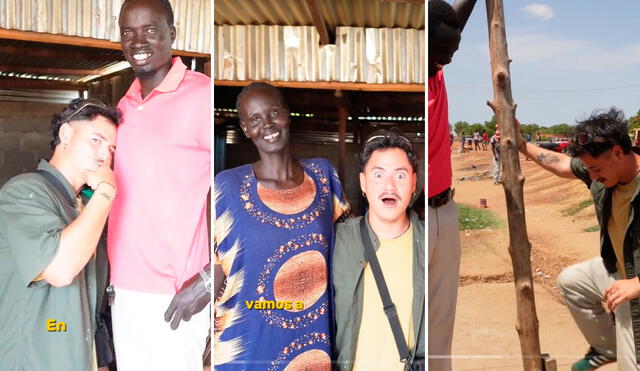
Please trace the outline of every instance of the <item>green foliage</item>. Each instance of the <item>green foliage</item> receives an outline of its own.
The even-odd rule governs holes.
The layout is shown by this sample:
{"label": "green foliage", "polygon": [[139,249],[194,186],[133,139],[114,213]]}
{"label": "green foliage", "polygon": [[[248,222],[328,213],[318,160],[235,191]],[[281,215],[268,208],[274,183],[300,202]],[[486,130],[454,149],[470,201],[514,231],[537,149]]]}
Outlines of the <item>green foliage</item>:
{"label": "green foliage", "polygon": [[583,231],[588,232],[596,232],[600,231],[600,227],[599,225],[596,225],[583,229]]}
{"label": "green foliage", "polygon": [[459,121],[454,124],[453,129],[457,136],[459,136],[463,134],[461,133],[465,133],[465,135],[469,135],[467,134],[472,133],[469,129],[469,125],[467,122],[463,121]]}
{"label": "green foliage", "polygon": [[628,123],[628,127],[629,133],[634,134],[635,129],[640,129],[640,110],[639,110],[636,115],[629,118]]}
{"label": "green foliage", "polygon": [[485,121],[484,124],[484,129],[487,130],[488,135],[491,136],[495,133],[497,121],[495,115],[492,115],[490,121]]}
{"label": "green foliage", "polygon": [[485,209],[478,209],[459,204],[458,206],[459,210],[459,222],[460,230],[474,230],[501,226],[502,222],[493,212]]}
{"label": "green foliage", "polygon": [[484,125],[483,125],[479,123],[475,123],[469,127],[469,131],[471,135],[472,134],[477,131],[478,132],[481,134],[485,129]]}
{"label": "green foliage", "polygon": [[582,201],[579,203],[563,211],[563,215],[566,216],[573,216],[583,209],[593,204],[593,199],[590,198]]}
{"label": "green foliage", "polygon": [[550,134],[553,134],[567,136],[571,136],[574,131],[575,127],[569,125],[565,123],[561,123],[547,128],[546,132]]}
{"label": "green foliage", "polygon": [[535,139],[536,134],[541,131],[541,127],[536,124],[521,124],[521,131],[525,136],[527,132],[528,133],[531,134],[532,139]]}

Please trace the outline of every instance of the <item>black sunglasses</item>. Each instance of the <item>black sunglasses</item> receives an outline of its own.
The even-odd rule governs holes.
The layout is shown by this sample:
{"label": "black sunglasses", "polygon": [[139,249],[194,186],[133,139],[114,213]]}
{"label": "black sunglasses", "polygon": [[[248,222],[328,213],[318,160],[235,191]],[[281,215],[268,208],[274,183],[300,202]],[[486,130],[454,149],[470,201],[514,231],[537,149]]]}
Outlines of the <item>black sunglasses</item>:
{"label": "black sunglasses", "polygon": [[604,143],[608,142],[608,139],[603,137],[597,136],[593,136],[592,134],[586,133],[581,133],[577,135],[576,140],[579,144],[583,146],[586,145],[590,143]]}
{"label": "black sunglasses", "polygon": [[[380,135],[375,135],[367,139],[365,143],[366,144],[370,143],[370,142],[384,138],[388,138],[390,136],[387,134],[382,134]],[[413,147],[411,142],[409,139],[402,135],[398,135],[399,138],[405,141],[411,149],[413,152]]]}
{"label": "black sunglasses", "polygon": [[108,106],[104,103],[96,99],[88,99],[76,109],[74,111],[67,119],[67,123],[68,122],[72,121],[72,118],[77,115],[83,110],[87,107],[95,107],[103,109],[108,109]]}

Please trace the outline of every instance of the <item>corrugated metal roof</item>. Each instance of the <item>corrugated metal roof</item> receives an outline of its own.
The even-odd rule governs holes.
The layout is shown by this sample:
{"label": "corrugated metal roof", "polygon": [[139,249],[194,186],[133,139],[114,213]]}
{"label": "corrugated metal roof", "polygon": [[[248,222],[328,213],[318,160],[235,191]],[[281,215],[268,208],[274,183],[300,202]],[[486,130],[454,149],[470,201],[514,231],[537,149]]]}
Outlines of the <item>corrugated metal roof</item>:
{"label": "corrugated metal roof", "polygon": [[293,26],[239,25],[233,26],[215,26],[214,61],[214,79],[227,80],[311,81],[331,81],[377,83],[425,83],[425,30],[399,28],[336,27],[336,43],[320,46],[318,34],[312,26]]}
{"label": "corrugated metal roof", "polygon": [[[333,30],[337,27],[342,26],[377,28],[410,28],[423,30],[425,23],[425,3],[408,3],[386,2],[378,0],[317,0],[326,26],[329,30]],[[216,25],[276,25],[299,26],[312,26],[313,22],[304,0],[215,0],[214,5],[214,21]]]}
{"label": "corrugated metal roof", "polygon": [[[17,78],[77,82],[81,81],[88,76],[89,71],[103,71],[122,61],[123,57],[121,51],[62,45],[56,45],[52,52],[51,44],[4,39],[0,41],[0,76]],[[72,70],[81,70],[76,73]]]}
{"label": "corrugated metal roof", "polygon": [[[0,28],[25,31],[85,37],[119,42],[120,38],[118,23],[119,11],[124,0],[0,0]],[[211,0],[169,0],[173,7],[177,36],[173,47],[177,50],[204,53],[210,53],[211,14],[210,14]]]}

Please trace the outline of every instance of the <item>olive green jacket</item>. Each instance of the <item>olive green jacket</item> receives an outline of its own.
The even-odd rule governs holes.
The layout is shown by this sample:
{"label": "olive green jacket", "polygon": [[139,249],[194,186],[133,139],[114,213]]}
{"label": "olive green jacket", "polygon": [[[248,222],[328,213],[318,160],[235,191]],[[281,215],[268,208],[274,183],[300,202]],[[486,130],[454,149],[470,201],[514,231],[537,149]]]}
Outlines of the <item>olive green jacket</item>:
{"label": "olive green jacket", "polygon": [[68,201],[66,196],[75,199],[75,192],[61,173],[45,161],[41,161],[37,169],[45,171],[56,177],[65,188],[62,193],[42,176],[34,173],[22,174],[11,179],[0,190],[0,371],[48,370],[83,371],[91,370],[93,363],[94,333],[96,326],[96,309],[98,301],[98,291],[104,289],[103,284],[98,282],[96,275],[105,276],[106,260],[102,267],[96,267],[96,259],[106,258],[104,249],[98,249],[97,257],[92,257],[70,284],[63,287],[54,287],[45,280],[33,281],[50,263],[58,251],[61,232],[78,216],[78,212]]}
{"label": "olive green jacket", "polygon": [[[336,231],[332,262],[332,272],[335,335],[334,345],[337,356],[334,368],[340,370],[351,370],[355,357],[362,316],[364,291],[364,270],[366,263],[363,246],[360,235],[359,223],[361,216],[336,225]],[[413,226],[413,244],[414,248],[412,272],[413,278],[413,294],[412,315],[414,323],[415,335],[414,343],[418,346],[410,350],[410,355],[425,357],[425,321],[424,317],[425,307],[425,254],[424,221],[420,220],[415,212],[410,211],[410,219]],[[366,225],[372,242],[376,251],[379,247],[378,239],[367,221]],[[388,322],[380,325],[389,326]]]}

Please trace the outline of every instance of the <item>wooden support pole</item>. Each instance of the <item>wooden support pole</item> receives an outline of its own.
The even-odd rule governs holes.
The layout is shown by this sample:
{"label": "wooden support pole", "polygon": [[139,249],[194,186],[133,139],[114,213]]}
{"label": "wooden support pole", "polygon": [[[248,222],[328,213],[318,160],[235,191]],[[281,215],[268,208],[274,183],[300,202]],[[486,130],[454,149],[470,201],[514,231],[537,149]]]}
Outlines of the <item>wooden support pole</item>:
{"label": "wooden support pole", "polygon": [[348,108],[343,104],[338,105],[339,131],[339,149],[338,170],[338,174],[341,182],[345,183],[346,151],[346,127],[348,116]]}
{"label": "wooden support pole", "polygon": [[508,211],[509,241],[509,251],[512,261],[516,291],[517,313],[516,329],[519,336],[524,371],[542,371],[543,367],[538,330],[539,326],[536,311],[530,257],[531,246],[527,236],[523,191],[524,178],[520,167],[518,147],[518,134],[515,125],[515,104],[512,97],[509,64],[512,61],[508,58],[503,2],[502,0],[486,0],[491,67],[494,96],[492,101],[487,103],[493,110],[501,131],[501,153],[502,179]]}
{"label": "wooden support pole", "polygon": [[318,33],[320,41],[320,45],[326,45],[330,44],[329,34],[324,20],[320,6],[317,0],[306,0],[307,8],[312,18],[315,27]]}

